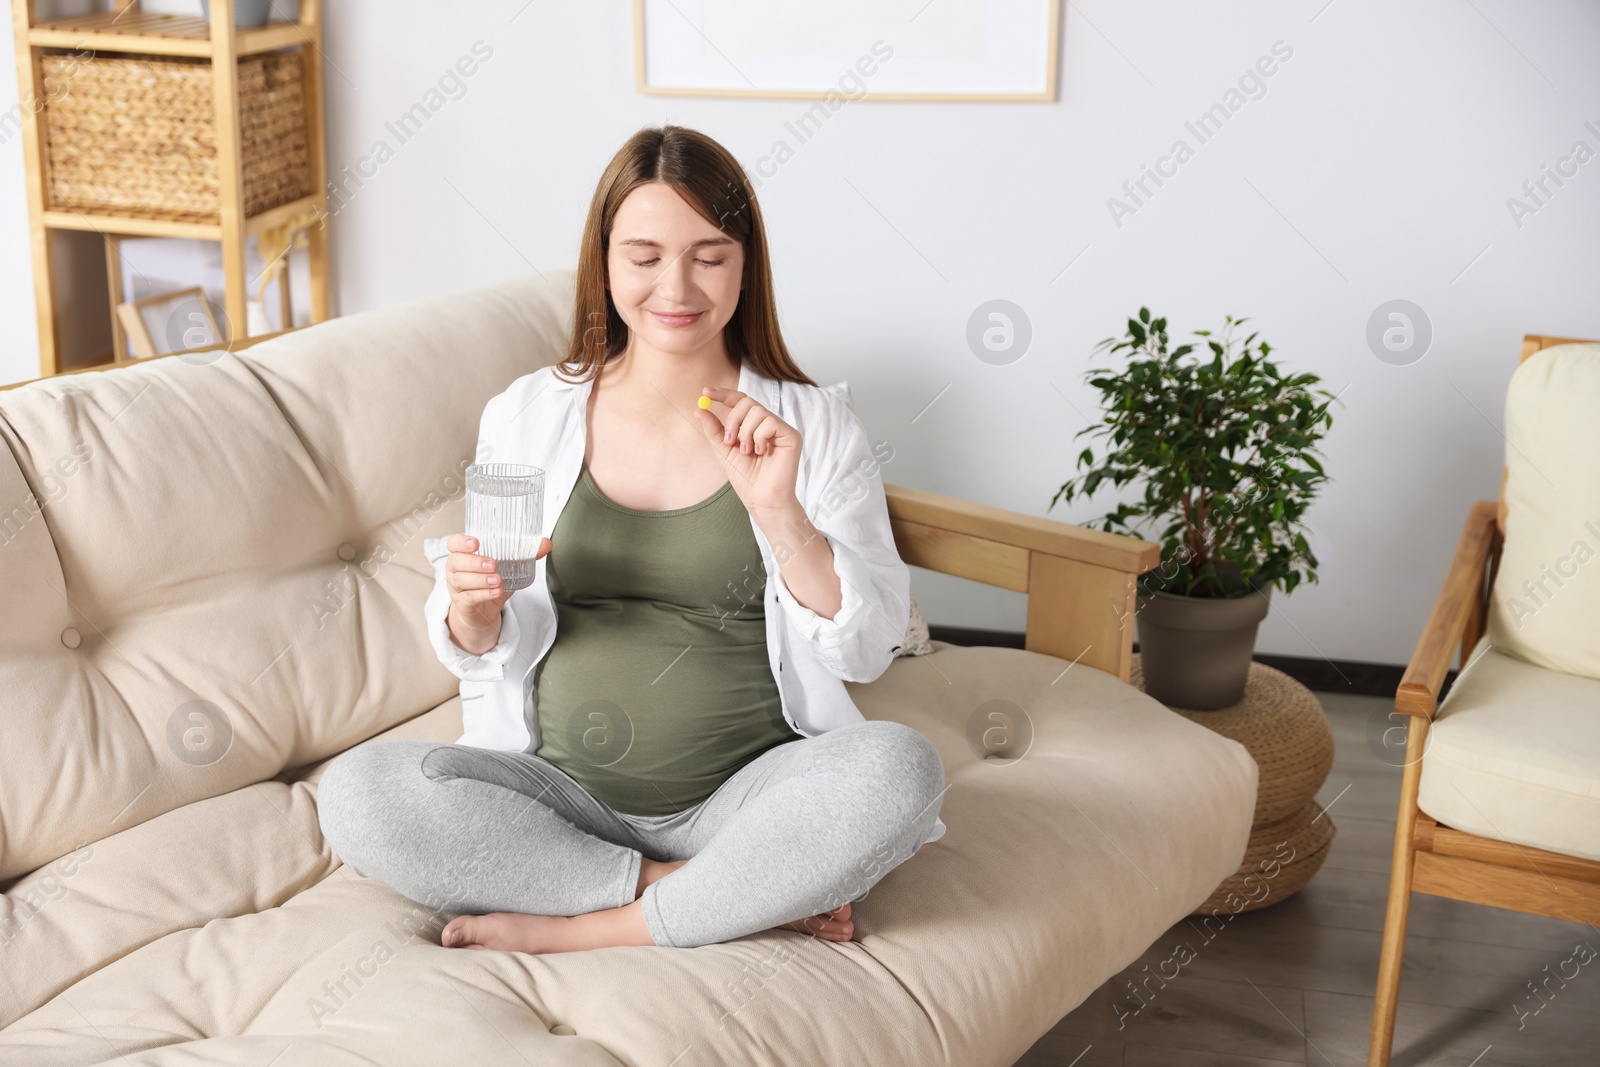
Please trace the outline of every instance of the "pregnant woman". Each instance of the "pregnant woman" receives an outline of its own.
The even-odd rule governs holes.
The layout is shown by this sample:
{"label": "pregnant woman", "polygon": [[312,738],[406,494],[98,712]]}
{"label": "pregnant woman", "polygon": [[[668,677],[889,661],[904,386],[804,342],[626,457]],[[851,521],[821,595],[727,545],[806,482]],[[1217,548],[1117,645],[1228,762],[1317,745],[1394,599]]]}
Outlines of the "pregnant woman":
{"label": "pregnant woman", "polygon": [[792,362],[779,333],[763,222],[743,170],[721,145],[690,129],[668,126],[638,132],[609,164],[592,201],[579,258],[574,323],[565,361],[519,378],[483,411],[478,458],[532,464],[546,471],[546,528],[532,586],[509,593],[473,538],[455,533],[437,551],[438,581],[425,609],[433,648],[462,683],[465,734],[456,744],[399,739],[358,746],[332,762],[318,786],[323,832],[349,867],[428,907],[457,913],[440,934],[443,946],[547,953],[617,945],[701,946],[779,927],[845,942],[855,933],[850,903],[945,828],[937,815],[945,787],[942,760],[928,738],[902,723],[864,720],[843,684],[878,678],[903,640],[909,614],[909,572],[894,548],[877,461],[859,421],[840,397],[820,389]]}

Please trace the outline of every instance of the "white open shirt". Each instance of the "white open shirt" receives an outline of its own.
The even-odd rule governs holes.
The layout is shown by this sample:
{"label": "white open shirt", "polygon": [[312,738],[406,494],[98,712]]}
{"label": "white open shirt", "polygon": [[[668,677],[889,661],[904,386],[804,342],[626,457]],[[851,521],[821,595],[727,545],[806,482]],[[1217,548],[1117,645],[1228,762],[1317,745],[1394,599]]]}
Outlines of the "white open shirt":
{"label": "white open shirt", "polygon": [[[872,682],[886,670],[904,640],[909,620],[910,574],[894,543],[877,460],[861,422],[843,398],[817,387],[770,379],[745,361],[737,388],[800,432],[803,442],[795,492],[810,520],[831,546],[843,604],[831,621],[797,602],[785,584],[764,531],[750,520],[768,574],[765,589],[766,644],[785,719],[801,735],[810,737],[864,719],[843,682]],[[503,608],[499,643],[481,655],[465,653],[451,638],[446,621],[450,600],[445,574],[446,538],[427,538],[423,549],[435,567],[436,581],[424,607],[428,636],[441,662],[459,678],[465,732],[457,743],[499,750],[533,752],[539,747],[534,669],[555,642],[556,610],[547,587],[545,559],[538,560],[532,585],[514,592]],[[530,464],[545,471],[545,532],[553,530],[576,484],[586,447],[586,409],[593,381],[576,384],[560,380],[548,366],[520,378],[486,404],[481,421],[476,460]],[[946,825],[938,819],[924,844],[942,837]]]}

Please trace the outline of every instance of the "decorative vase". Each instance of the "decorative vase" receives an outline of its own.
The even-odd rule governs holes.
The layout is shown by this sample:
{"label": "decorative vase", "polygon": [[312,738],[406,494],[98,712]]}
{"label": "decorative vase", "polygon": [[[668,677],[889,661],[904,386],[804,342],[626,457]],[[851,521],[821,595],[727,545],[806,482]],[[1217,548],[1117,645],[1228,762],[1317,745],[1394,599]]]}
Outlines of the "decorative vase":
{"label": "decorative vase", "polygon": [[[234,0],[235,25],[239,27],[260,27],[267,25],[271,12],[271,0]],[[208,0],[201,0],[202,14],[208,21],[210,17]]]}
{"label": "decorative vase", "polygon": [[1159,592],[1140,598],[1137,624],[1146,693],[1165,704],[1193,710],[1214,710],[1235,705],[1243,696],[1259,624],[1269,612],[1269,590],[1226,598],[1195,597]]}

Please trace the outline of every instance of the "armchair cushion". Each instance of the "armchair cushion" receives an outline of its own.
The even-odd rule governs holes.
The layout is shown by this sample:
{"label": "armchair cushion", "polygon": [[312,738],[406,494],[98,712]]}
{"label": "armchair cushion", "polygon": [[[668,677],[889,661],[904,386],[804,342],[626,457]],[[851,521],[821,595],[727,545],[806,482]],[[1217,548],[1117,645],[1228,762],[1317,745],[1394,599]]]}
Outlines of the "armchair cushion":
{"label": "armchair cushion", "polygon": [[1471,834],[1588,859],[1600,860],[1600,681],[1537,666],[1489,646],[1487,637],[1477,648],[1435,717],[1422,765],[1418,807],[1440,823]]}
{"label": "armchair cushion", "polygon": [[1514,374],[1508,392],[1505,417],[1506,459],[1504,546],[1490,602],[1488,630],[1492,645],[1535,665],[1600,680],[1600,467],[1594,463],[1594,413],[1600,409],[1600,342],[1552,346],[1528,358]]}

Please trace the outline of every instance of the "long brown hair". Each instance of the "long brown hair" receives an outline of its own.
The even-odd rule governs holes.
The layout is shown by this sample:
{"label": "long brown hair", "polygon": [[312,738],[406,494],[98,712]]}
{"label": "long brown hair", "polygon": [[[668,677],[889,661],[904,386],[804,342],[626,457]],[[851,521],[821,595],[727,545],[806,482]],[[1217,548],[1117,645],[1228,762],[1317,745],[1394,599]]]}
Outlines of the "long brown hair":
{"label": "long brown hair", "polygon": [[604,362],[627,349],[630,329],[618,313],[605,284],[610,236],[619,206],[635,187],[654,180],[671,186],[697,212],[743,246],[743,284],[735,312],[723,331],[728,353],[773,379],[811,385],[817,384],[796,365],[783,342],[778,323],[764,223],[753,190],[741,165],[721,144],[696,130],[674,125],[641,128],[621,148],[608,165],[591,200],[578,260],[574,316],[567,357],[553,369],[558,376],[567,368],[570,381],[583,382],[597,376]]}

